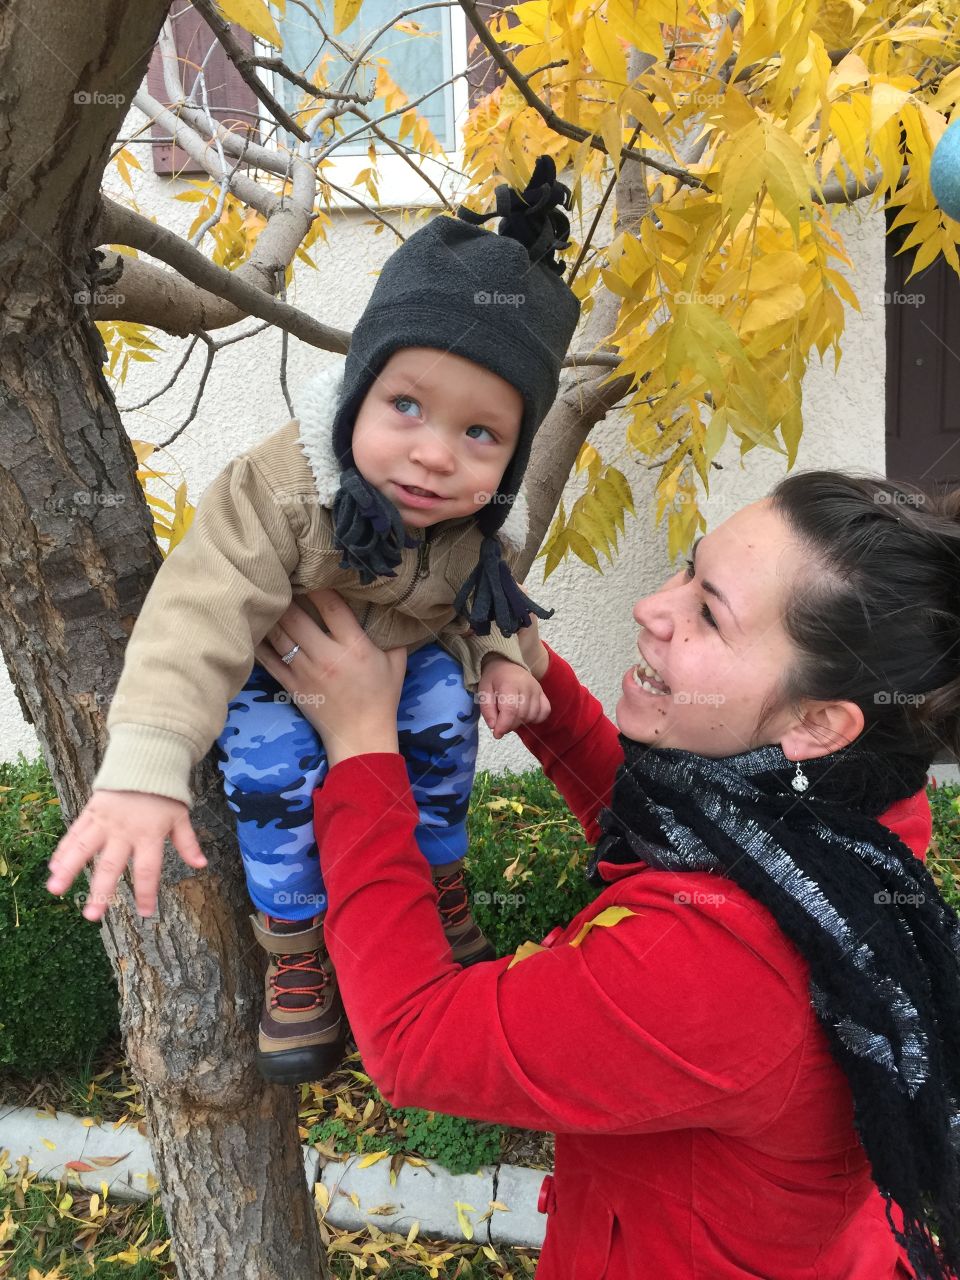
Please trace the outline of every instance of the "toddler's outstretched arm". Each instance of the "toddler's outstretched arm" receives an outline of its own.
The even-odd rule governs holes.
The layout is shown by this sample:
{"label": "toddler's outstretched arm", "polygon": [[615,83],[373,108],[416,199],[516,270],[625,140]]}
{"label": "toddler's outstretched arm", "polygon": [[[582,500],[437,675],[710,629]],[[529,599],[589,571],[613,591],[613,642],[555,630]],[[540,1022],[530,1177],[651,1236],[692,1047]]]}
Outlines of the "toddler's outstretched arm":
{"label": "toddler's outstretched arm", "polygon": [[64,894],[85,865],[99,854],[83,914],[88,920],[100,920],[104,915],[120,878],[132,857],[134,894],[138,910],[144,916],[152,914],[156,907],[165,839],[169,837],[185,863],[196,869],[208,865],[189,819],[187,804],[167,797],[132,791],[96,790],[59,843],[49,863],[51,874],[45,887],[53,894]]}
{"label": "toddler's outstretched arm", "polygon": [[497,654],[484,658],[477,694],[482,716],[495,738],[499,739],[522,724],[539,724],[550,715],[550,704],[538,681],[526,668]]}

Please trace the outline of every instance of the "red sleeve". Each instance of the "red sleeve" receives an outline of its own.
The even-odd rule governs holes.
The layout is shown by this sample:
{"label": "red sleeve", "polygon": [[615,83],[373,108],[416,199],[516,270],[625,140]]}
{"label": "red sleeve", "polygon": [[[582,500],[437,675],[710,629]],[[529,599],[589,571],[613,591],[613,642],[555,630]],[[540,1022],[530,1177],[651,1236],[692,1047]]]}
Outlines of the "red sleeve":
{"label": "red sleeve", "polygon": [[571,811],[583,827],[588,841],[594,843],[601,836],[596,821],[599,810],[609,802],[615,774],[623,759],[617,727],[605,715],[599,701],[581,684],[570,665],[546,646],[550,663],[540,683],[551,705],[551,714],[545,722],[534,726],[524,725],[518,731],[521,740],[541,764],[545,773],[557,787]]}
{"label": "red sleeve", "polygon": [[[367,1070],[389,1101],[523,1127],[580,1133],[650,1132],[694,1126],[753,1128],[782,1105],[785,1073],[791,1074],[810,1015],[804,978],[772,923],[761,925],[750,902],[730,895],[716,906],[716,877],[685,873],[686,903],[676,900],[676,876],[650,871],[611,886],[577,920],[562,940],[515,963],[510,957],[461,969],[454,964],[440,924],[430,872],[413,838],[418,817],[401,755],[372,753],[336,764],[314,797],[317,838],[329,901],[325,932],[351,1024]],[[578,945],[571,945],[584,921],[619,903],[633,914],[589,928]],[[695,889],[709,903],[701,908],[689,899]]]}

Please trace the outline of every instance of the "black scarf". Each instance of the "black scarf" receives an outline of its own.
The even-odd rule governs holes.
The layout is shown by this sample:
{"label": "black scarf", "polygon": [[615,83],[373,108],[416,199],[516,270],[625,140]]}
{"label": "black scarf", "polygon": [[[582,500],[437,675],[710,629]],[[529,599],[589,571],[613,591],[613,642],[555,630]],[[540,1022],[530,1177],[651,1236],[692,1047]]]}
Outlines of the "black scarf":
{"label": "black scarf", "polygon": [[[886,1204],[888,1223],[907,1253],[918,1280],[948,1280],[960,1270],[960,923],[921,861],[877,818],[888,806],[923,788],[929,763],[912,756],[880,755],[855,744],[801,766],[811,783],[802,795],[790,786],[796,768],[777,746],[766,746],[718,760],[675,749],[651,748],[620,736],[626,760],[617,775],[609,808],[600,813],[601,836],[587,872],[599,884],[598,862],[643,862],[672,871],[707,870],[731,879],[767,908],[810,966],[810,997],[834,1055],[851,1085],[857,1130]],[[903,1212],[904,1233],[895,1228],[889,1208],[894,1200]],[[930,1231],[939,1234],[939,1252]]]}

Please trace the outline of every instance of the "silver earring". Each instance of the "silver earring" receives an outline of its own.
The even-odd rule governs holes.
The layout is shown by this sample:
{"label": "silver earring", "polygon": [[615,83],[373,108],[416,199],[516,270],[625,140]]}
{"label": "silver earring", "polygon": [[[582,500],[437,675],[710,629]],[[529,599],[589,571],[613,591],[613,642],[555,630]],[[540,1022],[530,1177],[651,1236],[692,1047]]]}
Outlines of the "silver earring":
{"label": "silver earring", "polygon": [[796,761],[796,773],[791,784],[794,789],[799,792],[805,791],[809,785],[809,780],[802,771],[800,762]]}

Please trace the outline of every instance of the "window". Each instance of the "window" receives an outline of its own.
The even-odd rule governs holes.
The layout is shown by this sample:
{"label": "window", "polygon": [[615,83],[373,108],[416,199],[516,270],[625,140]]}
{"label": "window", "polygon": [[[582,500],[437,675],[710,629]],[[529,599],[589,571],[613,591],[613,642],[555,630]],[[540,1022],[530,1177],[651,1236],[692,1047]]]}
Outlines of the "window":
{"label": "window", "polygon": [[[459,6],[424,9],[405,21],[418,23],[424,34],[418,35],[390,27],[372,46],[368,54],[387,56],[392,79],[403,87],[411,102],[467,67],[468,24]],[[449,165],[456,170],[462,157],[461,127],[469,106],[468,86],[462,78],[431,94],[416,106],[445,151]],[[377,141],[380,205],[439,205],[436,193],[416,175],[410,165],[381,141]],[[273,12],[284,39],[283,58],[291,68],[310,78],[319,64],[324,37],[302,7],[287,5],[285,17]],[[342,188],[351,189],[358,173],[369,165],[367,150],[375,135],[366,129],[334,150],[327,175]],[[358,17],[335,39],[350,49],[358,49],[399,10],[393,0],[365,0]],[[303,99],[302,91],[283,77],[272,74],[270,89],[290,112]],[[435,183],[450,197],[456,187],[456,176],[440,163],[429,160],[422,162]],[[327,82],[333,87],[349,64],[327,46],[323,55]],[[357,91],[368,92],[375,83],[374,69],[362,69],[353,82]],[[313,0],[326,30],[332,31],[332,3],[328,0]],[[397,140],[401,117],[399,113],[381,126],[387,136]],[[348,135],[362,128],[362,122],[348,113],[342,119],[342,131]],[[365,110],[376,118],[384,112],[383,99],[376,99]],[[334,207],[360,207],[334,191]],[[285,134],[284,144],[296,148],[298,140]],[[370,201],[365,187],[356,188],[361,198]]]}

